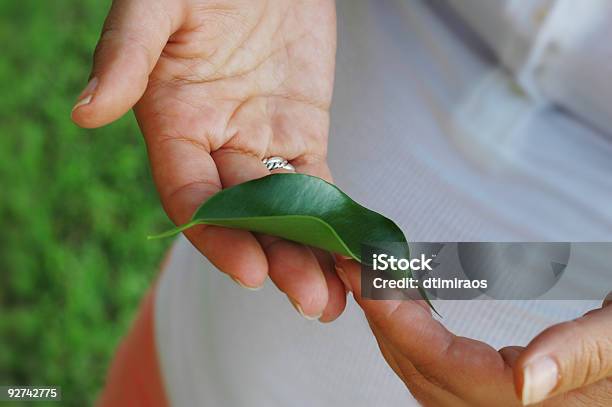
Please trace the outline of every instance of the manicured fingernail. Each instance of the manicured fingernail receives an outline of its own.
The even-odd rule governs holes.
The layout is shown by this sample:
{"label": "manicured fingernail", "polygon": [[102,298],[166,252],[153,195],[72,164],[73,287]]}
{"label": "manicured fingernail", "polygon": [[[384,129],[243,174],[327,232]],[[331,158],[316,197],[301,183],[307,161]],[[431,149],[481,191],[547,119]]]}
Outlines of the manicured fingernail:
{"label": "manicured fingernail", "polygon": [[318,315],[314,316],[306,315],[303,310],[300,304],[296,301],[291,298],[292,297],[287,296],[289,300],[298,313],[303,317],[308,320],[318,320],[322,315],[322,313]]}
{"label": "manicured fingernail", "polygon": [[549,357],[543,356],[527,364],[523,370],[523,377],[522,400],[523,405],[528,405],[537,403],[546,399],[557,385],[559,376],[558,367],[555,361]]}
{"label": "manicured fingernail", "polygon": [[336,264],[335,266],[335,270],[337,274],[338,275],[345,286],[347,290],[352,291],[352,286],[351,288],[350,282],[344,270]]}
{"label": "manicured fingernail", "polygon": [[238,279],[232,276],[229,276],[235,283],[241,287],[251,291],[257,291],[262,289],[263,288],[263,284],[259,286],[249,286],[243,283]]}
{"label": "manicured fingernail", "polygon": [[602,308],[606,307],[612,304],[612,292],[610,292],[605,298],[602,304]]}
{"label": "manicured fingernail", "polygon": [[89,81],[87,85],[81,93],[77,101],[72,110],[73,111],[82,106],[89,104],[91,101],[98,84],[98,79],[95,77]]}

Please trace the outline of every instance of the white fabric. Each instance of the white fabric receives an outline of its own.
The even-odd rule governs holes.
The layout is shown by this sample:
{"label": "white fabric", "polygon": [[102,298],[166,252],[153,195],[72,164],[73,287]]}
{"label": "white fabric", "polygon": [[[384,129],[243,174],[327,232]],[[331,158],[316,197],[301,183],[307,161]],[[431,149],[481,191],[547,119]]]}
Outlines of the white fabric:
{"label": "white fabric", "polygon": [[502,63],[512,71],[523,90],[541,103],[549,101],[565,107],[589,122],[610,133],[612,126],[612,83],[608,80],[612,61],[612,50],[607,41],[612,34],[612,3],[608,0],[589,0],[585,1],[563,0],[448,0],[454,9],[464,18],[492,49]]}
{"label": "white fabric", "polygon": [[[512,100],[518,93],[501,91],[509,80],[452,15],[416,1],[338,1],[339,49],[330,141],[330,164],[337,184],[359,202],[394,219],[413,241],[510,240],[609,240],[612,235],[611,195],[612,145],[608,138],[563,112],[547,108],[533,109],[529,101]],[[325,325],[304,320],[294,311],[285,297],[270,284],[258,292],[243,291],[214,268],[181,237],[159,282],[155,308],[156,337],[163,377],[170,400],[174,406],[402,406],[417,405],[404,386],[382,359],[362,314],[352,300],[338,321]],[[439,302],[435,305],[444,316],[444,324],[456,333],[486,341],[495,347],[524,344],[549,324],[578,316],[598,303],[582,301]],[[495,120],[486,119],[494,113],[495,104],[512,107],[508,117],[499,119],[521,122],[500,136],[479,128],[495,129]]]}

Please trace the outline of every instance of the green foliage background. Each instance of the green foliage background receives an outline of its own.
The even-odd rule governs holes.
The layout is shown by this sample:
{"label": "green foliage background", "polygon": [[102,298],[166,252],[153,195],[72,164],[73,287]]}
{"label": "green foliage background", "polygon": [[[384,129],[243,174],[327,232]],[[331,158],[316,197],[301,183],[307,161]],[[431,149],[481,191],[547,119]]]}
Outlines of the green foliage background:
{"label": "green foliage background", "polygon": [[70,122],[70,111],[76,97],[87,81],[92,53],[110,2],[97,0],[0,1],[0,209],[0,384],[58,385],[62,387],[64,406],[91,406],[104,381],[106,370],[115,348],[134,316],[140,299],[151,283],[168,241],[146,241],[145,236],[151,232],[166,229],[169,224],[161,208],[149,174],[144,145],[132,114],[109,126],[96,130],[81,130]]}

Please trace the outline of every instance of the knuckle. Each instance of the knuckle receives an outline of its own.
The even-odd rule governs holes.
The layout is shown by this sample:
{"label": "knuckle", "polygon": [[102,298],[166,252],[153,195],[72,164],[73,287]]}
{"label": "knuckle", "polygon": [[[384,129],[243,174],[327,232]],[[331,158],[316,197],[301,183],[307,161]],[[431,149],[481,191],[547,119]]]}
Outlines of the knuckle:
{"label": "knuckle", "polygon": [[599,376],[602,366],[602,359],[601,350],[596,341],[588,339],[581,341],[580,349],[576,356],[575,366],[576,376],[575,378],[578,385],[583,386],[591,382],[594,378]]}
{"label": "knuckle", "polygon": [[581,387],[599,380],[612,372],[612,338],[589,333],[581,318],[564,324],[563,334],[570,336],[566,339],[579,338],[575,348],[572,353],[572,359],[569,363],[568,370],[564,375],[567,381],[572,383],[575,386]]}
{"label": "knuckle", "polygon": [[605,377],[612,373],[612,340],[609,336],[603,338],[595,338],[587,341],[586,350],[590,352],[589,363],[589,368],[587,372],[587,376],[591,382]]}
{"label": "knuckle", "polygon": [[134,50],[138,50],[147,56],[151,53],[146,38],[141,31],[132,29],[128,30],[114,27],[108,27],[102,34],[100,40],[101,43],[114,43],[121,44],[122,47],[132,48]]}
{"label": "knuckle", "polygon": [[105,61],[112,57],[115,57],[121,54],[129,54],[132,62],[143,66],[150,72],[153,68],[152,64],[154,60],[152,51],[148,39],[140,29],[136,28],[125,29],[113,23],[107,23],[100,36],[94,52],[94,61]]}

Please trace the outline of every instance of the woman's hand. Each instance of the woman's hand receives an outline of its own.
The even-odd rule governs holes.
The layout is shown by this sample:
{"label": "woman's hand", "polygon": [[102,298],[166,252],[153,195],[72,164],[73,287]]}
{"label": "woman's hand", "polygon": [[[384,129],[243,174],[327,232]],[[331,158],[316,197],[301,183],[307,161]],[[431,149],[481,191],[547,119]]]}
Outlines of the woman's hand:
{"label": "woman's hand", "polygon": [[539,335],[526,347],[507,347],[497,351],[484,343],[453,335],[440,323],[433,319],[427,305],[422,301],[384,301],[362,299],[360,285],[360,266],[353,261],[337,258],[338,272],[363,310],[387,362],[418,400],[426,406],[516,406],[540,403],[545,406],[612,406],[612,308],[605,300],[602,309],[595,310],[576,320],[551,327]]}
{"label": "woman's hand", "polygon": [[[298,171],[332,180],[326,161],[327,138],[335,59],[335,9],[333,0],[233,0],[114,0],[96,50],[91,79],[72,112],[73,121],[84,127],[98,127],[116,120],[135,105],[136,116],[145,137],[153,174],[164,208],[177,225],[188,221],[198,206],[220,189],[269,174],[261,162],[264,157],[281,156],[289,160]],[[345,289],[333,270],[333,261],[329,255],[281,239],[212,226],[199,226],[185,232],[190,241],[219,268],[245,287],[260,288],[268,274],[304,316],[330,321],[341,313],[345,304]]]}

